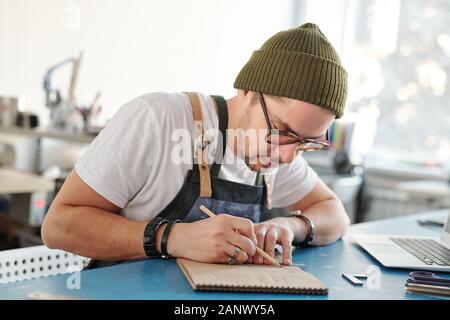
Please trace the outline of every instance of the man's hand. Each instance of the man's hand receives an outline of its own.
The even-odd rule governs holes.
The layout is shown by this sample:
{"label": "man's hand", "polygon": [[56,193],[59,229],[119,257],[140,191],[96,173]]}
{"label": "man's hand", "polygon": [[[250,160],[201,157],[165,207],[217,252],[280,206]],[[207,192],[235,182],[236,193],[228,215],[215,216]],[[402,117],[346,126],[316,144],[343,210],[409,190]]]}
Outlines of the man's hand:
{"label": "man's hand", "polygon": [[[296,222],[291,218],[278,217],[255,225],[254,227],[259,247],[272,257],[275,257],[275,244],[281,244],[283,251],[283,259],[282,263],[286,265],[290,265],[292,261],[292,243],[294,239],[294,231],[296,227],[293,222]],[[249,259],[249,262],[260,264],[270,264],[272,263],[257,253],[253,258]]]}
{"label": "man's hand", "polygon": [[191,223],[180,223],[176,224],[170,234],[167,245],[168,253],[175,257],[180,257],[200,262],[217,263],[225,263],[234,252],[237,246],[241,249],[240,253],[234,257],[238,263],[244,263],[255,254],[257,241],[253,224],[249,219],[223,214]]}

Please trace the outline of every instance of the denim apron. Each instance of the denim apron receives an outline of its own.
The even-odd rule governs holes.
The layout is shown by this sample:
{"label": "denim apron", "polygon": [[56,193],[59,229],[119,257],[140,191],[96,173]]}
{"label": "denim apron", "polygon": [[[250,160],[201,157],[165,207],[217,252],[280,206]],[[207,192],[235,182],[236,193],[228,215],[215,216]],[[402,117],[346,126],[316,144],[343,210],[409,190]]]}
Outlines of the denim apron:
{"label": "denim apron", "polygon": [[[204,205],[218,215],[224,213],[249,219],[254,223],[259,223],[266,196],[266,188],[262,176],[258,174],[255,185],[243,184],[222,179],[218,177],[221,165],[220,159],[224,159],[227,142],[228,113],[225,99],[221,96],[212,96],[217,107],[219,130],[223,138],[222,148],[216,148],[215,162],[210,166],[204,161],[203,152],[206,147],[202,144],[197,148],[194,142],[194,157],[193,168],[188,171],[183,184],[177,195],[157,216],[170,220],[179,219],[187,223],[207,218],[208,216],[199,209],[200,205]],[[194,117],[194,125],[196,136],[195,142],[203,138],[200,103],[195,93],[188,93]],[[87,268],[93,268],[113,265],[119,262],[92,260]]]}

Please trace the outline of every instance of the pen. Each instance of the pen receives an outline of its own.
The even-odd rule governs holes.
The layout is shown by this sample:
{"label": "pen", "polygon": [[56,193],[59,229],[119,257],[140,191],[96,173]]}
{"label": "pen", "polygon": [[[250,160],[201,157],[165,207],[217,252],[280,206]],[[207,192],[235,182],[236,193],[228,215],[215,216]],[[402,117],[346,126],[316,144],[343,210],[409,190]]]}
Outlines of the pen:
{"label": "pen", "polygon": [[[281,267],[281,265],[273,258],[261,249],[258,247],[256,247],[256,251],[262,256],[272,263],[272,264],[276,266]],[[200,210],[202,211],[210,217],[213,217],[217,215],[213,213],[213,212],[203,205],[200,205]]]}

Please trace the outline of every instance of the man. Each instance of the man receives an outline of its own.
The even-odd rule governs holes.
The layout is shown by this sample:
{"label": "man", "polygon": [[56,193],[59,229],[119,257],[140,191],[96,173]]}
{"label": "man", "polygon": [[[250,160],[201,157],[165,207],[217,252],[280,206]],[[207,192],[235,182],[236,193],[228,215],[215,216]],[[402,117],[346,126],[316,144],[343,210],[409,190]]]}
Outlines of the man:
{"label": "man", "polygon": [[[334,49],[316,25],[308,24],[278,33],[265,42],[252,56],[239,74],[234,84],[238,94],[227,100],[202,94],[157,93],[141,96],[122,107],[103,130],[78,162],[50,207],[42,228],[43,241],[49,248],[57,248],[103,261],[119,261],[149,257],[181,257],[198,261],[218,263],[271,263],[256,253],[256,245],[273,257],[276,243],[282,246],[284,264],[291,264],[291,246],[326,245],[340,238],[349,224],[349,219],[340,201],[312,170],[300,155],[304,151],[315,151],[327,145],[327,130],[334,119],[342,117],[347,91],[347,76]],[[287,208],[295,214],[288,217],[277,217],[263,222],[259,222],[262,205]],[[178,161],[180,141],[177,134],[180,130],[190,133],[188,158],[195,161]],[[199,209],[201,203],[219,215],[207,220]],[[207,135],[210,129],[220,129],[225,148],[221,148],[218,136]],[[254,130],[265,134],[242,139],[243,133]],[[211,154],[223,156],[223,161],[211,163]]]}

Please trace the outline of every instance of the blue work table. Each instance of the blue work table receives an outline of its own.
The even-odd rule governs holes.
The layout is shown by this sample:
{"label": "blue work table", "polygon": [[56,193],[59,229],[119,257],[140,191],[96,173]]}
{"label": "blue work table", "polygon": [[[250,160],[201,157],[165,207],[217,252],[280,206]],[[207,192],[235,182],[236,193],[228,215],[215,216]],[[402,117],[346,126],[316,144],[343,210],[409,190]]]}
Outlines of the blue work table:
{"label": "blue work table", "polygon": [[[211,299],[227,299],[234,300],[251,299],[255,300],[272,299],[386,299],[390,300],[411,299],[444,299],[439,297],[426,295],[406,293],[404,289],[404,285],[410,270],[392,269],[385,268],[358,246],[353,241],[348,235],[329,246],[304,249],[294,251],[293,256],[294,263],[304,265],[303,269],[317,276],[329,289],[329,294],[325,296],[251,293],[199,292],[193,291],[174,260],[147,260],[122,264],[116,266],[84,271],[80,273],[80,289],[68,290],[66,284],[69,274],[32,280],[11,284],[0,285],[0,299],[26,299],[28,294],[38,292],[75,297],[86,299],[179,299],[183,300],[198,299],[204,300]],[[448,210],[431,212],[412,216],[395,218],[373,222],[357,224],[350,227],[349,232],[362,233],[375,233],[422,236],[440,236],[440,228],[420,226],[417,222],[418,217],[441,218],[447,214]],[[380,289],[369,289],[366,284],[362,287],[355,286],[342,277],[342,273],[365,273],[369,265],[376,265],[381,269]],[[450,278],[450,274],[436,273],[442,277]]]}

